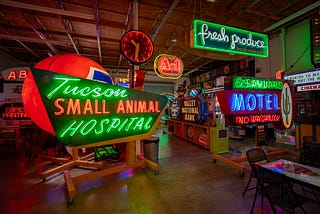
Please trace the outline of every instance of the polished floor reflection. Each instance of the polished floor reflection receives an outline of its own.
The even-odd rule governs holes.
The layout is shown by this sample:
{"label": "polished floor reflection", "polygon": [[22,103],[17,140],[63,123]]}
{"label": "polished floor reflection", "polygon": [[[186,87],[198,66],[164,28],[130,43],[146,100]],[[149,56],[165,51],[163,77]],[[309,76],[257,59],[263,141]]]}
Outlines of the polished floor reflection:
{"label": "polished floor reflection", "polygon": [[[40,157],[33,163],[26,160],[22,154],[0,158],[1,173],[0,178],[0,213],[17,213],[21,214],[52,213],[130,213],[138,214],[149,213],[172,213],[176,214],[197,213],[228,213],[245,214],[249,213],[253,199],[254,191],[247,192],[244,198],[241,194],[247,182],[249,171],[245,172],[245,177],[241,178],[236,170],[220,162],[214,163],[212,159],[212,154],[207,150],[167,133],[158,130],[156,134],[160,139],[159,146],[159,161],[160,169],[157,173],[147,168],[139,168],[76,184],[77,193],[71,205],[67,205],[66,201],[65,186],[63,175],[59,174],[49,178],[43,183],[39,177],[39,173],[56,165]],[[264,204],[264,210],[260,210],[260,197],[256,204],[255,213],[272,213],[267,201]],[[304,206],[308,213],[317,213],[320,209],[320,205],[308,203]],[[247,148],[255,146],[252,139],[240,142],[240,149],[243,153]],[[73,168],[70,175],[76,175],[85,172],[89,169]],[[283,213],[279,208],[278,213]]]}

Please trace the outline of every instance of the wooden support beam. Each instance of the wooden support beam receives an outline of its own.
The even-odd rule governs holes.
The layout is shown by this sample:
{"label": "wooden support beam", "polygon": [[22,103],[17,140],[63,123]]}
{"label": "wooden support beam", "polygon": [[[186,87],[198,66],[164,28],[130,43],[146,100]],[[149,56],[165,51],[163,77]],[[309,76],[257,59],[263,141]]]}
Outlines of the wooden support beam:
{"label": "wooden support beam", "polygon": [[154,170],[158,170],[159,169],[159,165],[156,163],[152,161],[141,155],[139,155],[137,156],[139,160],[144,160],[146,165],[147,166]]}
{"label": "wooden support beam", "polygon": [[75,186],[71,177],[70,171],[66,170],[63,172],[65,181],[67,194],[67,198],[71,199],[72,201],[72,199],[75,195],[76,194],[76,190]]}
{"label": "wooden support beam", "polygon": [[68,169],[73,166],[74,166],[78,164],[74,161],[71,161],[67,163],[52,169],[44,172],[39,176],[43,179],[45,179],[50,176],[54,175],[54,174],[63,172],[63,171]]}

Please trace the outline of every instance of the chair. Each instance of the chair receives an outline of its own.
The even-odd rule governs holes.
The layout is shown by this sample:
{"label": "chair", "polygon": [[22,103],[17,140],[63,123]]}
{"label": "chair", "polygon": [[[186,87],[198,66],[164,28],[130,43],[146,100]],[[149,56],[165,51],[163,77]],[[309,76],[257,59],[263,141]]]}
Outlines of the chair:
{"label": "chair", "polygon": [[[312,137],[311,140],[309,136],[303,138],[304,142],[303,143],[303,148],[301,149],[299,163],[304,164],[319,168],[320,166],[320,144],[314,143],[312,143]],[[303,185],[301,185],[301,188],[305,196],[310,198],[316,201],[320,201],[320,191]]]}
{"label": "chair", "polygon": [[[303,205],[308,200],[296,193],[293,189],[293,184],[285,175],[275,171],[263,167],[258,165],[255,165],[257,172],[257,181],[256,190],[255,194],[254,199],[250,213],[254,213],[253,212],[255,205],[256,199],[258,192],[262,197],[262,203],[263,201],[263,197],[267,199],[272,207],[273,213],[277,213],[276,212],[275,204],[279,207],[289,213],[294,213],[296,208],[300,208],[306,214],[305,208],[304,210]],[[263,210],[263,202],[261,207]]]}
{"label": "chair", "polygon": [[320,144],[309,142],[305,141],[304,143],[303,141],[303,148],[301,149],[299,162],[303,164],[306,164],[311,166],[320,167]]}
{"label": "chair", "polygon": [[9,153],[15,153],[17,152],[16,147],[16,131],[14,130],[5,130],[7,131],[2,131],[0,134],[0,152],[3,153],[3,156],[7,156],[11,154]]}
{"label": "chair", "polygon": [[249,188],[252,178],[258,179],[257,178],[257,174],[255,164],[258,163],[262,164],[265,163],[269,162],[269,161],[263,149],[258,148],[254,148],[247,151],[246,154],[247,159],[251,168],[251,173],[247,184],[242,194],[244,196],[247,191],[255,189],[255,187],[253,187]]}
{"label": "chair", "polygon": [[36,157],[45,149],[45,145],[51,135],[51,134],[43,130],[40,130],[33,134],[35,134],[35,136],[33,140],[24,141],[25,147],[26,156],[32,163]]}

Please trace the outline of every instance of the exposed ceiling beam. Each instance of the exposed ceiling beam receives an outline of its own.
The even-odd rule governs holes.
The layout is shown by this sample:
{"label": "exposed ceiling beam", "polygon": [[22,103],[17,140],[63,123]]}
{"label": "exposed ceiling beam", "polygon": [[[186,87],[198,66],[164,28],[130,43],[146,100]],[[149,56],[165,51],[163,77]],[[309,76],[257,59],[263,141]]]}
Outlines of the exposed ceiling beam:
{"label": "exposed ceiling beam", "polygon": [[[76,53],[79,54],[79,51],[71,35],[69,28],[74,32],[72,25],[70,21],[66,19],[62,19],[64,18],[60,15],[58,15],[61,23],[62,23],[63,26],[71,43],[72,43],[72,47],[73,46]],[[64,7],[61,1],[62,0],[59,0],[57,3],[58,6],[63,10],[64,10]],[[78,44],[80,43],[78,42],[77,42]]]}
{"label": "exposed ceiling beam", "polygon": [[21,16],[26,22],[40,38],[45,41],[45,45],[46,43],[47,45],[51,50],[54,54],[58,54],[58,52],[53,45],[49,42],[48,41],[45,35],[39,31],[37,29],[27,18],[19,8],[15,8]]}
{"label": "exposed ceiling beam", "polygon": [[43,12],[48,13],[66,16],[71,17],[79,18],[84,19],[94,20],[94,16],[90,14],[80,13],[76,12],[68,11],[52,8],[29,4],[13,1],[4,0],[0,0],[0,5],[9,6],[24,9],[35,11]]}
{"label": "exposed ceiling beam", "polygon": [[95,25],[96,33],[97,43],[99,55],[100,64],[103,64],[102,59],[101,43],[100,39],[100,35],[99,20],[99,15],[98,0],[95,0],[94,9],[94,15]]}
{"label": "exposed ceiling beam", "polygon": [[159,25],[151,37],[152,41],[154,41],[154,40],[160,31],[163,26],[166,22],[169,17],[175,8],[177,4],[178,4],[180,0],[175,0],[172,4],[167,12]]}
{"label": "exposed ceiling beam", "polygon": [[268,32],[280,27],[291,21],[292,21],[297,18],[304,15],[305,14],[319,7],[320,7],[320,1],[318,1],[314,3],[295,13],[283,19],[268,27],[263,30],[263,32]]}
{"label": "exposed ceiling beam", "polygon": [[13,40],[18,40],[22,41],[29,42],[37,43],[46,44],[46,42],[48,42],[52,44],[64,46],[69,46],[68,42],[64,42],[53,40],[43,39],[39,39],[31,37],[20,36],[14,35],[0,34],[0,38],[4,39]]}

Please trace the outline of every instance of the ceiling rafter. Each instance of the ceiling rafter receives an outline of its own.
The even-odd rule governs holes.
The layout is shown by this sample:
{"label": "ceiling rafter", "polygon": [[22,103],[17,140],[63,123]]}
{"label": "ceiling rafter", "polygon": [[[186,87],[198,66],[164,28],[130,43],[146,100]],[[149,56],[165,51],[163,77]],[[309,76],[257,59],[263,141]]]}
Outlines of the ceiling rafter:
{"label": "ceiling rafter", "polygon": [[[75,31],[71,23],[68,19],[62,19],[64,18],[60,15],[58,15],[61,23],[62,23],[63,26],[72,45],[74,49],[77,54],[80,54],[78,48],[79,46],[80,48],[80,44],[77,38],[74,42],[74,38],[73,40],[71,33],[74,33]],[[57,8],[58,6],[61,10],[65,10],[65,9],[61,1],[62,0],[58,0],[60,1],[57,1]],[[75,43],[76,40],[77,46]]]}
{"label": "ceiling rafter", "polygon": [[48,13],[65,16],[78,18],[83,19],[94,20],[94,19],[93,15],[89,14],[80,13],[71,11],[60,10],[58,9],[40,6],[32,4],[23,3],[14,1],[2,0],[0,0],[0,5],[8,6],[16,8],[26,9],[27,10],[43,12]]}
{"label": "ceiling rafter", "polygon": [[103,64],[102,57],[101,45],[100,36],[99,18],[99,13],[98,0],[95,0],[94,7],[93,6],[94,12],[95,27],[96,33],[97,44],[98,48],[99,58],[100,63]]}

